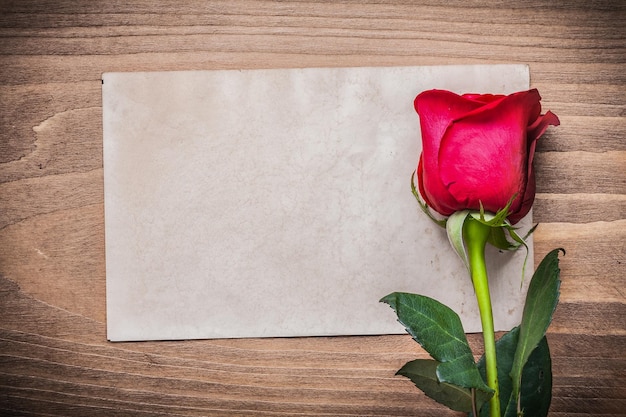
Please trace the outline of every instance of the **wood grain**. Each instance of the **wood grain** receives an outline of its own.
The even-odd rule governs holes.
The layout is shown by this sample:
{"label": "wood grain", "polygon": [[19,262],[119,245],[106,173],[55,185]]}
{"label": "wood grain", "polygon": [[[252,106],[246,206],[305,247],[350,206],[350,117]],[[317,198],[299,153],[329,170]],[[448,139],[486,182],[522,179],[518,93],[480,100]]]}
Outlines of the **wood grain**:
{"label": "wood grain", "polygon": [[[427,355],[407,336],[217,340],[110,344],[106,342],[101,103],[101,73],[117,71],[516,63],[530,64],[532,85],[541,91],[544,107],[558,114],[563,125],[550,130],[539,142],[536,163],[538,190],[534,214],[540,224],[535,236],[536,262],[552,248],[563,247],[561,301],[548,337],[553,355],[554,389],[550,416],[626,416],[626,101],[626,8],[622,1],[529,1],[523,2],[451,1],[215,1],[162,2],[132,1],[0,1],[0,415],[31,416],[207,415],[224,416],[268,415],[397,416],[459,416],[433,402],[394,372],[408,360]],[[471,346],[480,354],[480,336],[470,335]]]}

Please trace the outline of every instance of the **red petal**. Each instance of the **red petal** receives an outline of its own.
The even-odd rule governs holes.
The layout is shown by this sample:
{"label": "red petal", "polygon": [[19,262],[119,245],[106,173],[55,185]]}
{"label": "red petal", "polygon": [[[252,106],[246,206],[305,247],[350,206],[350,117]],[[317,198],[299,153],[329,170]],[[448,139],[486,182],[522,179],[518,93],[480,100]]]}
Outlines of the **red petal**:
{"label": "red petal", "polygon": [[517,213],[514,213],[508,217],[512,224],[516,223],[524,217],[530,210],[534,202],[536,189],[535,178],[533,163],[537,139],[545,132],[549,125],[559,126],[560,122],[556,115],[549,111],[545,115],[538,117],[528,128],[528,139],[529,143],[528,152],[528,171],[527,186],[525,188],[521,206]]}
{"label": "red petal", "polygon": [[482,94],[475,94],[471,93],[469,94],[463,94],[462,97],[468,99],[479,102],[485,104],[489,103],[496,100],[499,100],[505,97],[504,95]]}
{"label": "red petal", "polygon": [[528,178],[528,157],[527,128],[529,120],[533,121],[540,113],[539,96],[535,89],[527,92],[516,93],[499,100],[495,100],[480,108],[453,122],[446,131],[440,148],[439,161],[440,177],[450,193],[459,201],[463,201],[466,208],[479,209],[481,203],[487,211],[495,212],[504,207],[513,196],[518,195],[510,208],[513,213],[519,211],[526,189]]}
{"label": "red petal", "polygon": [[421,196],[429,207],[433,207],[432,203],[429,199],[426,192],[425,191],[423,183],[423,158],[421,154],[420,156],[417,170],[418,184],[418,189]]}
{"label": "red petal", "polygon": [[523,218],[530,210],[534,202],[536,189],[535,176],[534,169],[533,171],[532,167],[528,170],[529,172],[528,179],[521,205],[517,212],[515,212],[508,216],[509,221],[513,224],[515,224]]}
{"label": "red petal", "polygon": [[455,211],[463,209],[447,190],[439,177],[438,155],[442,137],[451,122],[455,119],[464,115],[481,106],[480,102],[470,100],[448,91],[440,90],[428,90],[418,95],[414,102],[415,109],[419,115],[422,139],[421,172],[419,176],[420,188],[425,199],[430,202],[430,206],[442,215],[450,215]]}

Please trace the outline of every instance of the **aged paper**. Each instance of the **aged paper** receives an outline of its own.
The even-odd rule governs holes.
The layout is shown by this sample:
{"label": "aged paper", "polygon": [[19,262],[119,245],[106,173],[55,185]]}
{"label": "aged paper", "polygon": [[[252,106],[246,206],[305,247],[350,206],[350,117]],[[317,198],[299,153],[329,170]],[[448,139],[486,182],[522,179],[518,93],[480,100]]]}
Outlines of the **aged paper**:
{"label": "aged paper", "polygon": [[[413,98],[424,89],[439,88],[460,92],[509,93],[529,88],[528,67],[523,65],[305,69],[131,73],[103,74],[103,105],[107,312],[108,338],[113,341],[405,333],[391,309],[377,300],[395,290],[429,295],[449,305],[461,315],[467,332],[481,331],[473,289],[465,268],[449,246],[444,230],[431,223],[418,207],[410,190],[410,177],[417,164],[420,147],[418,118],[413,108]],[[507,330],[520,322],[524,293],[521,283],[521,267],[526,253],[500,253],[490,250],[490,272],[497,329]]]}

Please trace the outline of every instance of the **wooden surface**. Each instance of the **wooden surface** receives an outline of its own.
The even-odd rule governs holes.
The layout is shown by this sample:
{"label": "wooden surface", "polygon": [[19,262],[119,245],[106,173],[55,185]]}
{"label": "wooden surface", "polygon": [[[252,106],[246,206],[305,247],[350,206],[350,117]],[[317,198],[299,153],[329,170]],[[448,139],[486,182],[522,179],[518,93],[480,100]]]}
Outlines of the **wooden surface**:
{"label": "wooden surface", "polygon": [[[545,109],[555,111],[563,123],[541,138],[536,159],[538,186],[535,219],[541,224],[535,234],[536,261],[553,248],[563,246],[568,252],[562,260],[562,296],[549,336],[553,357],[554,385],[551,416],[626,416],[626,99],[626,11],[621,1],[544,1],[505,2],[428,0],[423,2],[397,1],[207,1],[161,3],[131,1],[0,1],[0,415],[31,416],[204,415],[457,416],[428,399],[408,381],[393,374],[404,362],[426,354],[407,336],[226,340],[114,344],[106,342],[101,103],[101,73],[118,71],[503,63],[529,63],[533,87],[540,89]],[[471,335],[472,346],[480,352],[480,337]]]}

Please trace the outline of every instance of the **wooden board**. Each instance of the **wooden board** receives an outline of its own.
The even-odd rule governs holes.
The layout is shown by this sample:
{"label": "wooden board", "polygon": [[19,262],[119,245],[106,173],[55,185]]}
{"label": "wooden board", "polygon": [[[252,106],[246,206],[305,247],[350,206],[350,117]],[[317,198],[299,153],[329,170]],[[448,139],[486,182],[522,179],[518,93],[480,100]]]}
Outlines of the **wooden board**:
{"label": "wooden board", "polygon": [[[319,415],[456,416],[425,397],[410,382],[393,374],[404,362],[426,354],[407,336],[270,339],[111,344],[106,342],[101,105],[101,76],[102,72],[213,69],[521,63],[530,65],[531,85],[542,93],[544,107],[558,114],[563,124],[541,138],[536,161],[538,192],[534,215],[540,225],[535,235],[536,261],[555,246],[568,250],[562,261],[561,301],[549,334],[554,366],[554,394],[550,416],[618,416],[626,411],[626,265],[626,72],[626,12],[622,2],[532,1],[509,6],[481,1],[449,2],[434,0],[419,5],[402,1],[379,2],[237,1],[155,3],[147,1],[104,2],[0,2],[0,415],[106,416],[111,415]],[[470,336],[471,344],[480,352],[480,337]]]}

